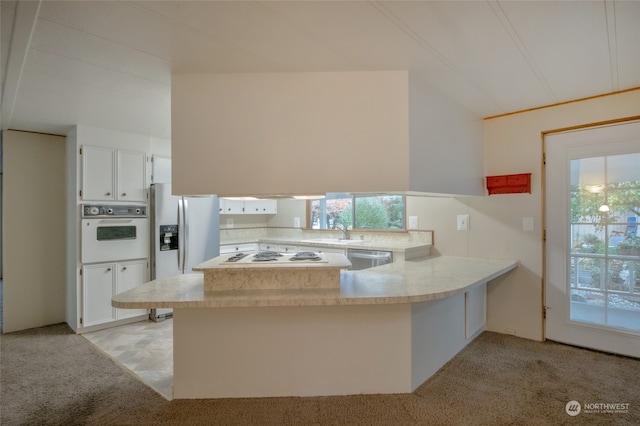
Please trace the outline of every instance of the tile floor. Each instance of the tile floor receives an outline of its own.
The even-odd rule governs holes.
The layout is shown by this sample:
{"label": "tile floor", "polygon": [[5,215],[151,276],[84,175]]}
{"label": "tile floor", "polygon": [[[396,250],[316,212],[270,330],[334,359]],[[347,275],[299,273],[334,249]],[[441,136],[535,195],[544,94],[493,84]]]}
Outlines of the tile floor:
{"label": "tile floor", "polygon": [[172,319],[167,319],[158,323],[148,320],[83,334],[84,337],[117,362],[129,370],[142,381],[155,390],[168,400],[172,400],[173,372],[173,328]]}

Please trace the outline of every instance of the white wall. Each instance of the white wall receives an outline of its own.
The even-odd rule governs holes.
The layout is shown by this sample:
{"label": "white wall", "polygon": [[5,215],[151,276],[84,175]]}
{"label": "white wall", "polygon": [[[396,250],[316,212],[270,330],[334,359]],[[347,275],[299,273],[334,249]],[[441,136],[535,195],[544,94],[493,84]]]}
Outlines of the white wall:
{"label": "white wall", "polygon": [[483,182],[481,178],[483,174],[483,122],[482,118],[468,111],[427,84],[420,74],[411,73],[409,83],[410,133],[410,172],[411,190],[430,193],[483,195]]}
{"label": "white wall", "polygon": [[288,227],[290,228],[294,226],[294,218],[296,217],[300,218],[301,227],[305,227],[307,210],[306,209],[307,201],[303,200],[289,200],[285,199],[283,200],[278,200],[278,214],[269,217],[268,224],[269,227]]}
{"label": "white wall", "polygon": [[4,131],[3,136],[4,162],[3,221],[3,262],[4,266],[3,299],[3,332],[9,332],[64,322],[65,316],[65,215],[65,137],[14,131]]}
{"label": "white wall", "polygon": [[[432,198],[412,197],[407,200],[408,210],[418,214],[421,228],[435,230],[435,249],[442,254],[478,257],[510,258],[519,260],[521,267],[488,285],[488,330],[505,333],[509,329],[515,330],[516,335],[541,341],[543,335],[542,298],[543,261],[542,216],[544,198],[542,184],[542,132],[562,128],[640,115],[640,90],[630,92],[526,112],[488,120],[484,124],[485,154],[484,153],[485,175],[520,173],[532,173],[532,193],[450,198]],[[456,218],[458,214],[470,214],[470,231],[456,231]],[[522,217],[534,217],[535,232],[522,231]]]}

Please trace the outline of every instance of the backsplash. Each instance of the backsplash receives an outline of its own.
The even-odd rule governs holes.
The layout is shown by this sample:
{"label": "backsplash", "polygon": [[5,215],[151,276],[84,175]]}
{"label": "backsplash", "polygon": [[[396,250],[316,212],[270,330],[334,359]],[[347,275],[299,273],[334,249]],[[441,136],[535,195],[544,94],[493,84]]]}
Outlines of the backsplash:
{"label": "backsplash", "polygon": [[[279,238],[296,240],[326,238],[342,238],[342,232],[335,230],[307,230],[299,228],[264,228],[246,228],[224,229],[220,229],[220,244],[230,244],[250,242],[254,242],[260,239]],[[384,232],[374,232],[370,231],[359,233],[357,231],[350,231],[352,239],[359,239],[361,235],[366,240],[385,242],[414,242],[428,244],[433,244],[434,238],[433,231]]]}

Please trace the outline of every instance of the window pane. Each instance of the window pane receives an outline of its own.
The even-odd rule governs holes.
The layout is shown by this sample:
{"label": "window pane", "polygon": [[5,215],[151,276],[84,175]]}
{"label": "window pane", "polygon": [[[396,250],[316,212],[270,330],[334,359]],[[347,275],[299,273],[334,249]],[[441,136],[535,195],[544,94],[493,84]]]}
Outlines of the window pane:
{"label": "window pane", "polygon": [[401,196],[356,196],[355,215],[355,229],[404,229],[404,198]]}
{"label": "window pane", "polygon": [[640,247],[640,239],[637,234],[638,218],[640,212],[640,153],[571,160],[571,266],[570,287],[571,291],[570,310],[570,320],[636,331],[640,330],[640,257],[631,250],[635,247]]}
{"label": "window pane", "polygon": [[327,193],[325,199],[311,201],[310,221],[313,229],[334,229],[338,228],[380,230],[405,230],[405,200],[402,195],[351,195],[343,193]]}

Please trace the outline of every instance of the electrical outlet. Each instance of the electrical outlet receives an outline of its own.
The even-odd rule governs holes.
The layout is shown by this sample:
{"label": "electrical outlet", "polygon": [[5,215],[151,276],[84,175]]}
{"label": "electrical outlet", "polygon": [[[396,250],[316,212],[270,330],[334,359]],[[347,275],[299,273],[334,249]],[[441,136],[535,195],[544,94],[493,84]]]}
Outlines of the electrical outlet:
{"label": "electrical outlet", "polygon": [[409,229],[410,229],[414,230],[419,228],[418,221],[418,216],[409,216]]}
{"label": "electrical outlet", "polygon": [[234,226],[234,219],[232,218],[227,218],[226,223],[228,228],[233,228]]}
{"label": "electrical outlet", "polygon": [[293,224],[294,228],[300,228],[300,217],[294,217]]}
{"label": "electrical outlet", "polygon": [[458,215],[457,218],[457,230],[464,231],[468,231],[469,229],[469,215]]}

